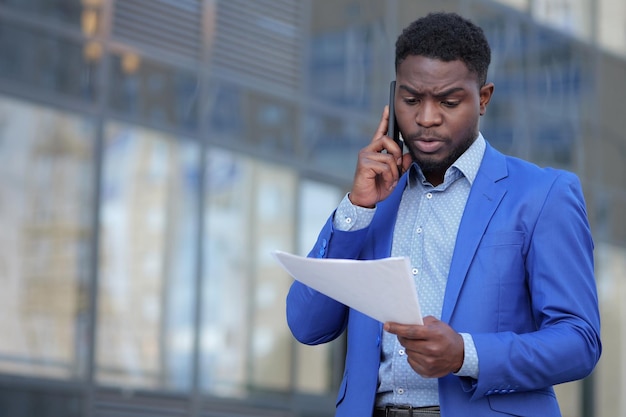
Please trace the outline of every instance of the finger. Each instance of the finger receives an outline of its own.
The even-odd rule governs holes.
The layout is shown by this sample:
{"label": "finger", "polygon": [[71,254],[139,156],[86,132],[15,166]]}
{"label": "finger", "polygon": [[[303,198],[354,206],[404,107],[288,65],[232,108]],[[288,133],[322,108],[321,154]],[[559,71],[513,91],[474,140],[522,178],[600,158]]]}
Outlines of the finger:
{"label": "finger", "polygon": [[414,359],[408,358],[407,360],[409,364],[414,371],[420,375],[425,378],[437,378],[442,377],[450,373],[447,369],[441,369],[435,366],[430,366]]}
{"label": "finger", "polygon": [[382,173],[383,170],[386,170],[396,165],[396,162],[392,154],[381,152],[384,148],[381,141],[370,144],[370,146],[362,150],[359,155],[359,161],[363,167],[367,167],[369,169],[379,164],[381,165],[376,171],[376,173]]}
{"label": "finger", "polygon": [[383,110],[382,116],[374,136],[374,140],[376,140],[386,136],[388,130],[389,116],[389,109],[388,105],[386,105]]}
{"label": "finger", "polygon": [[393,189],[398,179],[397,168],[391,155],[380,153],[374,153],[365,157],[363,161],[360,162],[360,169],[364,177],[375,182],[375,187],[389,190]]}
{"label": "finger", "polygon": [[410,339],[423,339],[426,328],[422,325],[409,325],[392,322],[387,322],[384,326],[385,331],[403,338]]}
{"label": "finger", "polygon": [[387,137],[384,136],[374,140],[364,148],[358,158],[371,159],[384,163],[389,164],[390,167],[396,167],[393,171],[397,171],[397,167],[402,161],[400,153],[400,149],[394,141]]}
{"label": "finger", "polygon": [[[374,138],[372,141],[364,150],[368,152],[376,152],[382,155],[385,155],[391,165],[396,167],[396,171],[399,173],[398,178],[402,173],[402,167],[405,162],[404,162],[400,147],[393,140],[386,136],[383,136],[378,138]],[[410,166],[411,161],[407,163]]]}
{"label": "finger", "polygon": [[[381,152],[385,151],[393,156],[395,160],[396,167],[402,167],[402,153],[400,147],[392,139],[387,136],[389,123],[389,106],[386,105],[383,110],[382,116],[378,126],[369,146],[373,146],[372,150],[376,152]],[[401,169],[399,169],[398,176],[402,174]]]}

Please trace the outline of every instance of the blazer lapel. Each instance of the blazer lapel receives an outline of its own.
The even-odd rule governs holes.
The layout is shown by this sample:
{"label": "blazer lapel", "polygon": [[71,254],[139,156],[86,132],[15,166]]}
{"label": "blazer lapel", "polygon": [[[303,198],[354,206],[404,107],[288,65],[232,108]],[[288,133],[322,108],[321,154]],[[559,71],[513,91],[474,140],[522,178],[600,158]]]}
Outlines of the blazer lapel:
{"label": "blazer lapel", "polygon": [[471,190],[458,231],[455,248],[449,272],[442,312],[442,321],[449,322],[452,316],[456,302],[470,265],[480,242],[491,219],[506,192],[505,185],[497,182],[507,175],[506,159],[503,154],[499,153],[488,144],[483,159],[482,163]]}

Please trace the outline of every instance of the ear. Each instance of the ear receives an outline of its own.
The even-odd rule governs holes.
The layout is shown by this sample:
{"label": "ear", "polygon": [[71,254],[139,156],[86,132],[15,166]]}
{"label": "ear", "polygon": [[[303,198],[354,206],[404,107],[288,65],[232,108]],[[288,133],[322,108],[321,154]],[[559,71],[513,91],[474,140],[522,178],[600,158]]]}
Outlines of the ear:
{"label": "ear", "polygon": [[481,87],[479,92],[480,98],[480,115],[482,116],[485,114],[487,106],[493,94],[495,87],[493,83],[487,83]]}

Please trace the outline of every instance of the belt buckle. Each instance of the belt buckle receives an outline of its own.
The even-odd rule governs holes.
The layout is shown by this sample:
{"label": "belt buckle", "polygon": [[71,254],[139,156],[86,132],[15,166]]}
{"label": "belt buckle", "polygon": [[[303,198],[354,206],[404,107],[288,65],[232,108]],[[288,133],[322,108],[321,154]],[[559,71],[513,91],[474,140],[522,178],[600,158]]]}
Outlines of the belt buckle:
{"label": "belt buckle", "polygon": [[395,405],[393,406],[386,406],[385,409],[385,417],[389,417],[390,411],[393,410],[404,410],[408,411],[408,413],[409,417],[413,417],[413,413],[414,407],[410,405]]}

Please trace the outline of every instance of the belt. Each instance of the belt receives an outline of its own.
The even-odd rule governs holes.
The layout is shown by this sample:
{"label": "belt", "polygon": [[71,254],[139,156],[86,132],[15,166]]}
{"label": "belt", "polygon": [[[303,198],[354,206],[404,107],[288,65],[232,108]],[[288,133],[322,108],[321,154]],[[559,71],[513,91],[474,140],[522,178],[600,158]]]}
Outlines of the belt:
{"label": "belt", "polygon": [[440,416],[440,406],[423,407],[401,406],[387,406],[383,408],[374,408],[373,417],[427,417]]}

